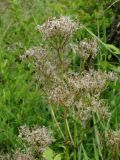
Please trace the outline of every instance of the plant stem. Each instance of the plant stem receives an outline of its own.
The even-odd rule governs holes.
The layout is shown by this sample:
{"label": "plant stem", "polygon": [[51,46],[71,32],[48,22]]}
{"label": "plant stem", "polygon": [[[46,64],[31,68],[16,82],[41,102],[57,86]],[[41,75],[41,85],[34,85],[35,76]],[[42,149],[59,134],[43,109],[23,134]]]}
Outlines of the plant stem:
{"label": "plant stem", "polygon": [[69,135],[67,127],[67,120],[66,122],[67,118],[67,111],[65,107],[64,110],[64,123],[65,133],[66,143],[66,147],[65,160],[69,160],[69,148],[68,144],[69,140]]}
{"label": "plant stem", "polygon": [[61,51],[59,47],[57,50],[58,56],[61,66],[61,74],[63,77],[64,71],[64,63],[63,58],[64,60],[62,53],[61,55]]}
{"label": "plant stem", "polygon": [[62,58],[60,54],[60,49],[57,49],[58,57],[61,64],[62,66],[63,63]]}
{"label": "plant stem", "polygon": [[77,139],[77,134],[76,125],[76,121],[74,119],[74,160],[76,160],[77,157],[76,156],[77,152],[76,154],[77,143],[75,142],[77,142],[76,137]]}
{"label": "plant stem", "polygon": [[62,131],[56,118],[54,112],[52,108],[52,105],[51,107],[51,112],[53,119],[55,122],[63,138],[65,141],[65,137]]}
{"label": "plant stem", "polygon": [[74,126],[74,156],[73,160],[76,160],[77,158],[77,154],[76,150],[77,146],[77,129],[76,120],[74,108],[73,109],[74,112],[73,112]]}
{"label": "plant stem", "polygon": [[66,120],[67,128],[69,135],[71,141],[74,146],[74,141],[71,134],[69,126],[67,119]]}

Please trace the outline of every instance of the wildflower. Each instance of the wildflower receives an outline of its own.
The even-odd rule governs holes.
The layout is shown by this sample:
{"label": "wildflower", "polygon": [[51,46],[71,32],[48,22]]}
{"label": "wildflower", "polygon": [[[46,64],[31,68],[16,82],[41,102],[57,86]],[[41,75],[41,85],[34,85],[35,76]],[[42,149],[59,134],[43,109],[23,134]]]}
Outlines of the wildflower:
{"label": "wildflower", "polygon": [[51,90],[49,92],[49,97],[48,98],[50,103],[59,104],[64,106],[69,107],[72,105],[73,101],[73,97],[71,97],[71,94],[69,90],[67,85],[66,85],[64,81],[61,81],[57,86],[53,86]]}
{"label": "wildflower", "polygon": [[100,119],[103,120],[108,119],[110,115],[110,111],[109,113],[107,102],[106,104],[105,100],[101,99],[100,100],[97,96],[97,99],[95,95],[93,98],[93,96],[88,99],[83,98],[83,99],[81,98],[77,103],[76,101],[77,114],[81,121],[82,122],[88,121],[88,120],[92,119],[93,114],[95,114],[99,115]]}
{"label": "wildflower", "polygon": [[106,99],[100,99],[99,97],[93,96],[91,99],[91,105],[93,109],[93,113],[94,113],[98,114],[101,120],[104,120],[109,118],[111,114],[109,111],[109,107],[106,101],[104,100]]}
{"label": "wildflower", "polygon": [[29,48],[23,56],[20,57],[23,59],[28,57],[29,58],[34,58],[39,61],[44,60],[46,57],[47,56],[46,51],[44,48],[40,47],[31,47],[33,48]]}
{"label": "wildflower", "polygon": [[81,78],[80,84],[81,86],[80,85],[81,90],[88,92],[94,93],[97,94],[103,91],[103,89],[104,91],[107,85],[107,74],[103,72],[94,70],[89,70],[91,71],[86,72],[88,71],[83,72]]}
{"label": "wildflower", "polygon": [[52,62],[48,60],[46,60],[43,64],[37,63],[36,66],[35,76],[34,77],[35,81],[39,82],[39,84],[43,86],[45,89],[46,91],[47,89],[46,87],[50,88],[48,87],[49,85],[50,84],[54,82],[57,82],[60,78],[59,76],[61,71],[54,62]]}
{"label": "wildflower", "polygon": [[77,74],[71,73],[73,74],[65,75],[66,82],[67,80],[68,85],[71,89],[77,91],[75,90],[79,91],[80,87],[80,74],[75,73]]}
{"label": "wildflower", "polygon": [[79,44],[76,48],[76,50],[82,59],[83,58],[85,60],[86,60],[90,57],[92,59],[94,59],[96,56],[99,50],[98,45],[96,41],[97,40],[89,40],[85,39],[81,41],[80,42]]}
{"label": "wildflower", "polygon": [[82,72],[81,74],[75,74],[73,77],[70,73],[67,77],[66,75],[67,82],[72,89],[77,91],[78,92],[88,92],[97,94],[104,90],[105,90],[105,88],[107,85],[107,73],[106,73],[99,71],[98,71],[91,69],[92,70]]}
{"label": "wildflower", "polygon": [[[59,19],[55,18],[51,20],[49,20],[42,25],[43,26],[38,26],[38,31],[42,32],[43,38],[49,42],[48,44],[51,49],[53,49],[52,51],[58,52],[56,53],[59,54],[59,58],[62,64],[62,59],[60,58],[62,53],[63,53],[63,49],[65,52],[66,45],[67,47],[68,42],[73,34],[78,28],[78,24],[75,22],[69,17],[61,16]],[[62,56],[63,58],[63,55]]]}
{"label": "wildflower", "polygon": [[[56,75],[58,70],[57,65],[53,62],[55,61],[52,62],[48,60],[43,64],[42,68],[43,66],[42,70],[46,73],[46,75],[50,77],[51,76],[52,76]],[[41,67],[39,65],[38,63],[38,67]]]}
{"label": "wildflower", "polygon": [[16,151],[13,155],[13,160],[37,160],[29,153],[25,153],[27,154],[23,153],[19,152],[21,151]]}
{"label": "wildflower", "polygon": [[91,119],[92,117],[92,108],[91,107],[86,105],[85,102],[84,102],[81,100],[80,99],[78,103],[76,103],[77,110],[78,108],[77,114],[80,119],[81,122],[83,123]]}
{"label": "wildflower", "polygon": [[40,145],[45,147],[46,146],[50,145],[54,140],[53,136],[51,134],[46,127],[41,127],[43,128],[40,127],[36,128],[36,127],[32,129],[30,136],[28,140],[29,143],[32,144],[36,143],[40,144]]}
{"label": "wildflower", "polygon": [[70,17],[61,16],[59,19],[54,18],[53,20],[49,20],[46,22],[41,26],[39,26],[37,27],[38,31],[41,31],[42,32],[45,39],[53,38],[55,36],[61,36],[65,38],[69,38],[73,33],[73,32],[77,30],[78,26],[77,23],[75,23],[72,19],[71,21]]}
{"label": "wildflower", "polygon": [[19,137],[26,140],[31,147],[35,147],[35,149],[37,145],[37,150],[41,151],[41,152],[49,145],[53,142],[54,142],[54,137],[53,139],[52,133],[50,133],[46,127],[35,127],[30,130],[29,128],[25,126],[21,126],[19,130]]}

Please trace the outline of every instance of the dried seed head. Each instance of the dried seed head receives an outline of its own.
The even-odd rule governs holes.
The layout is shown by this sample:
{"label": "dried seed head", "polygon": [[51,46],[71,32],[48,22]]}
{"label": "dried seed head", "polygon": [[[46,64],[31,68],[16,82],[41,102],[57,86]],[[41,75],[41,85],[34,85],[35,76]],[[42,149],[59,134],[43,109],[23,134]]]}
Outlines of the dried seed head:
{"label": "dried seed head", "polygon": [[39,26],[37,27],[38,31],[41,31],[42,32],[45,39],[52,38],[55,36],[70,37],[73,33],[73,32],[77,30],[78,26],[77,23],[75,23],[72,19],[71,21],[70,17],[61,16],[59,19],[54,18],[53,20],[49,20],[46,22],[41,26]]}
{"label": "dried seed head", "polygon": [[82,58],[86,60],[90,57],[92,59],[94,59],[96,56],[99,50],[98,45],[96,40],[89,40],[85,39],[85,40],[80,41],[79,45],[76,47],[76,50],[80,56]]}

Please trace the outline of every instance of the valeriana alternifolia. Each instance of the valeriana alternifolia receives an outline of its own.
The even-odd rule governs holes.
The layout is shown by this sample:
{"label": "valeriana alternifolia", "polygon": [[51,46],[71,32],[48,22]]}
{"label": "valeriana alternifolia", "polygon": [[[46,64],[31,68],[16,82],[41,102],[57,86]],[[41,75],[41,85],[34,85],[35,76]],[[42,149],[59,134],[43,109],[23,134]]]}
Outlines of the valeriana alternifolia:
{"label": "valeriana alternifolia", "polygon": [[52,133],[45,127],[37,127],[37,126],[31,129],[30,129],[25,125],[26,126],[21,126],[19,129],[19,137],[27,141],[29,146],[32,148],[35,148],[33,147],[38,148],[36,149],[40,152],[43,152],[45,148],[49,146],[52,142],[54,142],[55,139],[54,138],[52,135]]}
{"label": "valeriana alternifolia", "polygon": [[85,60],[89,59],[88,58],[92,59],[96,59],[95,58],[99,52],[99,46],[97,40],[95,39],[87,40],[89,39],[83,39],[85,40],[81,40],[78,45],[76,45],[75,49],[76,47],[76,53],[77,51],[78,55],[81,55],[79,56]]}
{"label": "valeriana alternifolia", "polygon": [[39,24],[37,27],[38,31],[42,32],[43,35],[45,39],[50,39],[54,37],[55,36],[62,36],[62,38],[69,38],[73,33],[75,31],[78,29],[78,24],[75,22],[69,17],[65,16],[61,16],[61,17],[57,19],[58,18],[55,18],[51,20],[46,21],[43,25],[40,26]]}

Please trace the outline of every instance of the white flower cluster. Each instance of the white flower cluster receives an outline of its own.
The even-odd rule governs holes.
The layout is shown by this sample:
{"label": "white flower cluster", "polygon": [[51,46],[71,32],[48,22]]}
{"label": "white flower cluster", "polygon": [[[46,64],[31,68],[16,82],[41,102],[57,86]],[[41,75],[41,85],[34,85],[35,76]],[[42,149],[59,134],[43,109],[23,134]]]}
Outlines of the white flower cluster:
{"label": "white flower cluster", "polygon": [[12,160],[38,160],[36,159],[29,153],[21,153],[20,151],[16,151],[13,156]]}
{"label": "white flower cluster", "polygon": [[26,57],[31,58],[35,58],[37,60],[41,60],[42,58],[42,60],[46,58],[47,55],[45,49],[41,47],[31,47],[33,48],[29,48],[25,53],[22,57],[21,55],[21,59],[28,58]]}
{"label": "white flower cluster", "polygon": [[90,57],[92,59],[93,59],[97,56],[99,49],[97,41],[95,39],[91,40],[83,39],[85,40],[80,41],[80,42],[76,47],[76,51],[80,56],[82,58],[85,60],[86,60]]}
{"label": "white flower cluster", "polygon": [[35,147],[36,149],[36,146],[38,151],[39,149],[39,152],[43,152],[45,148],[53,142],[54,142],[54,139],[52,135],[48,130],[46,127],[35,127],[30,130],[29,128],[25,126],[21,126],[19,130],[19,137],[26,140],[30,146],[30,147],[34,148]]}
{"label": "white flower cluster", "polygon": [[57,85],[56,85],[52,87],[54,88],[50,89],[49,94],[49,102],[55,104],[59,104],[63,106],[70,107],[74,101],[74,100],[69,89],[64,81],[61,82]]}
{"label": "white flower cluster", "polygon": [[38,28],[38,31],[42,32],[44,37],[44,38],[48,39],[49,38],[53,38],[55,36],[62,36],[63,38],[65,37],[69,38],[73,33],[75,31],[79,28],[78,27],[77,23],[76,23],[69,17],[62,16],[58,19],[54,18],[55,19],[49,20],[41,26],[38,25],[37,30]]}
{"label": "white flower cluster", "polygon": [[[77,100],[79,96],[80,97],[86,94],[94,95],[98,95],[103,91],[105,90],[108,84],[108,81],[112,80],[115,78],[114,74],[105,73],[100,71],[92,70],[88,70],[90,71],[84,71],[83,73],[79,74],[74,74],[74,77],[72,74],[68,74],[64,75],[64,80],[59,80],[55,82],[55,85],[53,85],[48,94],[49,95],[49,99],[51,103],[56,103],[66,105],[67,107],[69,103],[69,107],[75,104],[76,102],[76,98]],[[99,104],[95,105],[98,106],[98,105]]]}
{"label": "white flower cluster", "polygon": [[105,90],[105,89],[107,85],[107,74],[103,72],[94,70],[90,70],[89,72],[85,71],[85,73],[84,71],[80,81],[80,86],[81,90],[88,92],[95,93],[97,94],[104,90]]}

